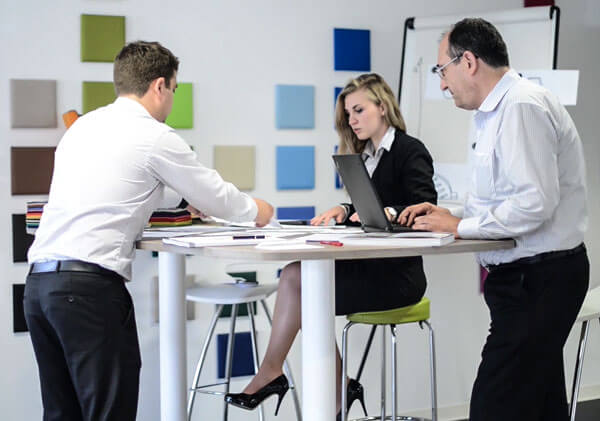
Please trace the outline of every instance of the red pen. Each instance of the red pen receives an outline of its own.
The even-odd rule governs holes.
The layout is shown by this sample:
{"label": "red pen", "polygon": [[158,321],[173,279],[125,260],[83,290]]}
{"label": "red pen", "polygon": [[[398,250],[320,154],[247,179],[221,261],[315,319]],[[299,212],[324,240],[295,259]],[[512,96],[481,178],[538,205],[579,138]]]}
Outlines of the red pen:
{"label": "red pen", "polygon": [[343,243],[339,241],[321,241],[318,243],[325,245],[329,245],[339,247],[343,246]]}
{"label": "red pen", "polygon": [[305,242],[310,243],[317,243],[323,245],[327,245],[339,247],[343,246],[343,243],[339,241],[335,240],[308,240]]}

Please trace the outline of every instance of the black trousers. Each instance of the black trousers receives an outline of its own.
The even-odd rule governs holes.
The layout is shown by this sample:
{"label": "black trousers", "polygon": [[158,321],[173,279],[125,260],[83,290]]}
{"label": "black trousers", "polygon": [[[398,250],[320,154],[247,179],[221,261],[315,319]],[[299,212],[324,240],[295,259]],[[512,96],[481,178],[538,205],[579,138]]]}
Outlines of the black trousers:
{"label": "black trousers", "polygon": [[490,310],[491,320],[490,332],[482,352],[482,359],[473,388],[470,407],[470,421],[520,421],[566,421],[568,417],[563,357],[563,347],[576,318],[588,288],[589,280],[589,264],[585,248],[581,248],[576,254],[558,258],[552,258],[531,264],[509,264],[490,271],[484,287],[484,296]]}
{"label": "black trousers", "polygon": [[136,418],[141,363],[133,303],[121,277],[83,272],[48,272],[28,275],[26,283],[24,301],[25,315],[38,364],[44,410],[43,419],[47,421],[55,420],[68,421],[83,420],[90,421],[109,420],[128,421]]}

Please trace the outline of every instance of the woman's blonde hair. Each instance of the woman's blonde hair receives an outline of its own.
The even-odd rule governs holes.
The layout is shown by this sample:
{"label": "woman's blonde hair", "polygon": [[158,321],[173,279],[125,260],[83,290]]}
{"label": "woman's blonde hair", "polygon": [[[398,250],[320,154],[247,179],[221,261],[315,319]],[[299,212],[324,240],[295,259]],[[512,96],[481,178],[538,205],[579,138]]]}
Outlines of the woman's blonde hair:
{"label": "woman's blonde hair", "polygon": [[383,117],[388,125],[404,132],[406,131],[406,127],[393,92],[389,86],[380,75],[373,73],[362,75],[349,81],[337,98],[335,116],[335,121],[336,129],[340,138],[339,154],[358,153],[362,153],[367,142],[359,140],[349,124],[348,116],[345,110],[345,100],[346,96],[360,90],[364,90],[371,101],[378,106],[383,106],[385,111]]}

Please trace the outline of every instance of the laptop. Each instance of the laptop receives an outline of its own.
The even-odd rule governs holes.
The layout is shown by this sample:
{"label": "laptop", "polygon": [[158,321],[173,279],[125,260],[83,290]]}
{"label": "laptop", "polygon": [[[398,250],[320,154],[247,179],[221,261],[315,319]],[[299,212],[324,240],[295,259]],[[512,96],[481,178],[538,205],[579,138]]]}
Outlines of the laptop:
{"label": "laptop", "polygon": [[365,232],[417,232],[423,230],[415,230],[409,227],[398,224],[392,223],[387,219],[383,206],[375,188],[364,164],[361,154],[346,154],[342,155],[331,155],[334,161],[338,172],[350,196],[352,202],[361,220],[362,228]]}

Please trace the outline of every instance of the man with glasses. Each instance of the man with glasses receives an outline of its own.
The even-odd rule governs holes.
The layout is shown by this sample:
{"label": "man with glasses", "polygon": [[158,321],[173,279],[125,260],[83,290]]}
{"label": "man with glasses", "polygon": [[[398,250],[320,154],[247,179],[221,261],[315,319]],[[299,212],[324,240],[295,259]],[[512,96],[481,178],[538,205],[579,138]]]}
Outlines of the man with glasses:
{"label": "man with glasses", "polygon": [[477,258],[490,272],[484,287],[484,296],[490,310],[491,325],[472,393],[470,411],[470,421],[521,420],[565,421],[568,417],[562,350],[588,288],[589,264],[583,240],[587,225],[585,167],[581,141],[571,118],[555,96],[543,88],[521,77],[510,67],[505,43],[495,27],[482,19],[464,19],[453,26],[440,42],[437,65],[432,70],[440,76],[440,87],[451,94],[457,107],[476,111],[474,115],[472,176],[463,219],[456,218],[445,209],[426,203],[406,208],[399,217],[399,221],[418,229],[453,232],[457,238],[476,239],[514,238],[517,246],[513,249],[480,253]]}

